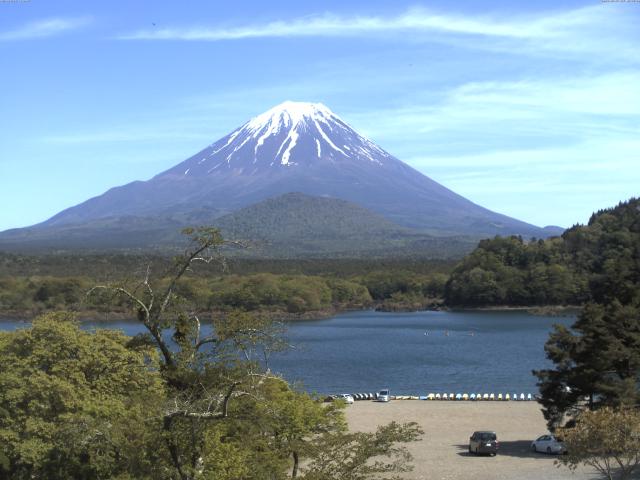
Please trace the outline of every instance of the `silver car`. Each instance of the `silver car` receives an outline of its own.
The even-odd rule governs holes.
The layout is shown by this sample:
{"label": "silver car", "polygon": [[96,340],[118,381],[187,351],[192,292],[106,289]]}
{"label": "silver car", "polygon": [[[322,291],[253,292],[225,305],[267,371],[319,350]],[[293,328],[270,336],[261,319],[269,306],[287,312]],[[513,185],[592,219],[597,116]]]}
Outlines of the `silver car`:
{"label": "silver car", "polygon": [[563,442],[559,440],[553,435],[548,434],[540,436],[540,437],[531,443],[531,450],[535,452],[541,452],[549,454],[563,454],[567,451],[565,446]]}
{"label": "silver car", "polygon": [[390,390],[388,389],[383,389],[382,391],[381,389],[377,396],[377,401],[382,402],[389,402],[390,400]]}

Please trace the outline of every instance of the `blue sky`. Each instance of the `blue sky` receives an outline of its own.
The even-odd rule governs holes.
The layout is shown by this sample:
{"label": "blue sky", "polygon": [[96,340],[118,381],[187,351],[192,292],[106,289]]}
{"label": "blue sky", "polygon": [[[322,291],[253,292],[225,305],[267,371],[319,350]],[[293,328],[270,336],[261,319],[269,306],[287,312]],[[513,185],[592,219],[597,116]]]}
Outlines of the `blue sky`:
{"label": "blue sky", "polygon": [[388,151],[439,182],[483,206],[538,225],[586,223],[591,212],[640,193],[640,2],[600,1],[472,1],[412,3],[381,1],[268,2],[44,1],[0,1],[0,203],[5,206],[0,217],[0,230],[33,224],[116,185],[150,177],[190,156],[256,115],[285,100],[321,102]]}

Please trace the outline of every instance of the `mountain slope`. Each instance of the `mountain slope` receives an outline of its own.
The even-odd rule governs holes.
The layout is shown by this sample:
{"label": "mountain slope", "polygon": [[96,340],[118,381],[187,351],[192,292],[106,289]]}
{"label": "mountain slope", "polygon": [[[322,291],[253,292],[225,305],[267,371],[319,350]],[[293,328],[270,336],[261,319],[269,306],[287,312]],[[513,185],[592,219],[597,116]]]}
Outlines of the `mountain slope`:
{"label": "mountain slope", "polygon": [[317,257],[396,257],[401,256],[450,258],[460,257],[474,248],[477,242],[473,237],[434,237],[396,224],[364,208],[344,200],[308,196],[300,193],[288,193],[238,210],[230,214],[214,219],[209,210],[203,209],[186,214],[166,217],[139,217],[133,216],[107,217],[74,224],[64,224],[47,227],[34,227],[4,232],[0,240],[0,249],[14,251],[141,250],[171,251],[184,245],[186,240],[179,232],[186,226],[211,225],[220,228],[224,238],[242,241],[248,245],[248,249],[232,249],[225,253],[230,256],[282,258]]}
{"label": "mountain slope", "polygon": [[289,257],[347,256],[352,257],[365,255],[385,256],[457,257],[472,250],[476,243],[472,238],[446,238],[434,237],[396,225],[364,208],[342,200],[307,196],[299,193],[291,193],[266,200],[215,220],[214,225],[220,228],[226,238],[247,239],[252,247],[243,254],[263,256]]}
{"label": "mountain slope", "polygon": [[338,198],[358,204],[400,225],[419,229],[437,235],[472,235],[477,237],[512,234],[543,237],[549,233],[540,228],[488,210],[469,201],[408,166],[359,134],[322,104],[286,102],[258,116],[185,161],[147,181],[139,181],[111,189],[104,194],[61,212],[42,224],[42,228],[89,222],[97,219],[129,216],[154,218],[159,217],[189,216],[193,211],[205,209],[215,218],[268,198],[295,191],[310,195]]}

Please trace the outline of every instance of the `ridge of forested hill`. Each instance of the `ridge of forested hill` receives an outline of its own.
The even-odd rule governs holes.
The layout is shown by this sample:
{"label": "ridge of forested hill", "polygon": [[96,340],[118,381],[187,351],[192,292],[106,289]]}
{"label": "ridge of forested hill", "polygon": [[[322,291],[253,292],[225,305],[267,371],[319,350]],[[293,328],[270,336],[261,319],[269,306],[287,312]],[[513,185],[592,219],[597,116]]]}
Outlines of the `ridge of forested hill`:
{"label": "ridge of forested hill", "polygon": [[623,302],[629,302],[640,295],[640,199],[633,198],[612,208],[600,210],[592,215],[587,225],[575,225],[560,236],[544,240],[525,241],[520,237],[498,237],[481,241],[476,249],[455,267],[446,286],[445,297],[447,305],[472,307],[506,305],[517,306],[556,305],[580,305],[588,301],[605,302],[615,298]]}
{"label": "ridge of forested hill", "polygon": [[265,200],[214,220],[213,225],[220,230],[225,238],[248,241],[249,248],[233,252],[233,255],[268,258],[334,258],[383,257],[460,258],[474,248],[479,238],[459,236],[441,237],[429,235],[420,231],[400,226],[369,210],[353,203],[335,198],[316,197],[294,192]]}

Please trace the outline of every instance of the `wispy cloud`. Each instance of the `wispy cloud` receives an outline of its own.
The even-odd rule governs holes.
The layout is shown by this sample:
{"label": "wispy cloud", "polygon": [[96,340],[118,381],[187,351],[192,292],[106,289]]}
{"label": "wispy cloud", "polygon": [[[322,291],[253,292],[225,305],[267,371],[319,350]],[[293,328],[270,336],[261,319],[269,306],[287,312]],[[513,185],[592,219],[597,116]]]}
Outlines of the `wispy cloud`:
{"label": "wispy cloud", "polygon": [[613,4],[599,4],[575,9],[546,11],[517,15],[506,15],[500,12],[489,13],[483,16],[436,12],[425,8],[414,8],[393,16],[352,16],[332,14],[314,15],[270,22],[230,26],[200,24],[138,30],[115,36],[121,40],[174,41],[234,41],[267,38],[322,37],[386,37],[409,43],[433,42],[466,49],[490,51],[508,55],[559,58],[557,59],[576,58],[583,60],[588,55],[599,64],[624,63],[628,65],[640,63],[640,52],[637,48],[637,27],[638,15]]}
{"label": "wispy cloud", "polygon": [[[406,151],[411,146],[416,146],[415,135],[428,135],[429,142],[419,148],[432,152],[456,150],[457,155],[467,149],[474,152],[491,151],[498,147],[509,150],[514,142],[520,145],[541,144],[554,145],[571,143],[584,138],[634,138],[640,135],[640,95],[636,86],[640,84],[640,71],[625,70],[592,76],[577,76],[569,78],[551,76],[508,81],[470,82],[441,91],[436,101],[430,100],[431,92],[412,91],[407,106],[351,114],[350,120],[368,136],[399,153],[405,152],[412,158],[414,153]],[[450,143],[455,138],[455,149]],[[423,100],[423,94],[430,98]]]}
{"label": "wispy cloud", "polygon": [[379,16],[342,16],[331,14],[305,17],[283,21],[232,27],[200,26],[148,29],[121,35],[117,38],[131,40],[164,40],[215,41],[270,37],[351,36],[389,32],[437,32],[509,38],[540,38],[557,36],[562,30],[591,21],[592,11],[588,8],[566,14],[547,16],[511,18],[503,18],[495,16],[473,17],[450,14],[442,14],[421,8],[414,8],[396,16],[385,17]]}
{"label": "wispy cloud", "polygon": [[51,18],[30,22],[13,29],[14,30],[0,31],[0,41],[13,41],[35,39],[50,37],[58,35],[84,27],[91,23],[92,18],[86,17],[62,18]]}

